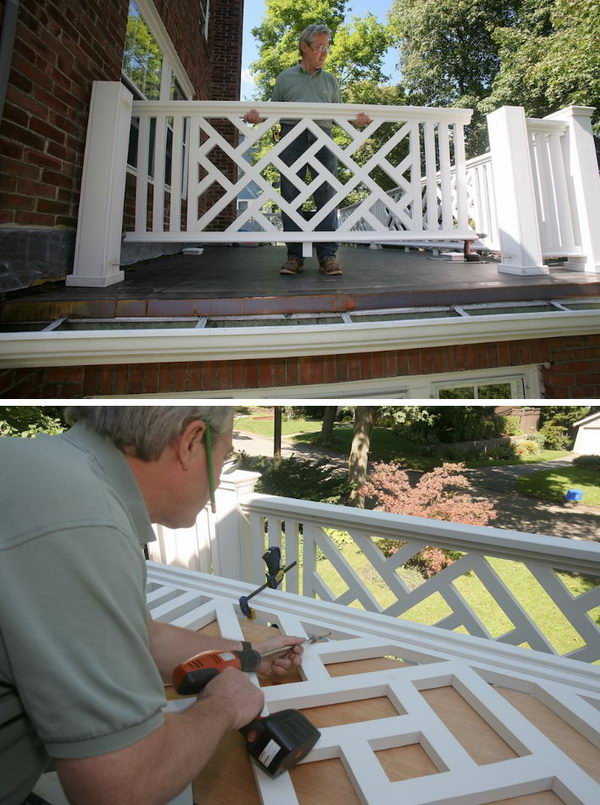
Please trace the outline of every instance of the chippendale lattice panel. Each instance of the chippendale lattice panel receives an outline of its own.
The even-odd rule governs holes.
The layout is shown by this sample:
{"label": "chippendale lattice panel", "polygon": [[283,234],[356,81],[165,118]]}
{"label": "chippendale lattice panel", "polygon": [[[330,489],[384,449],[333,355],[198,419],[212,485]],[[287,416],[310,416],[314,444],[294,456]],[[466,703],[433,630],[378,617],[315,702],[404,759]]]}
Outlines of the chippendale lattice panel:
{"label": "chippendale lattice panel", "polygon": [[[358,107],[340,104],[255,104],[265,119],[253,128],[242,121],[249,104],[201,102],[162,103],[141,101],[134,103],[134,115],[140,119],[137,165],[154,165],[152,200],[149,196],[147,176],[137,177],[135,231],[127,233],[127,240],[150,239],[161,234],[172,237],[202,232],[205,241],[264,240],[279,238],[282,212],[286,214],[296,229],[285,238],[303,242],[330,239],[333,231],[349,241],[369,241],[377,231],[379,240],[392,240],[414,232],[437,239],[474,237],[468,223],[464,143],[464,126],[470,118],[470,110],[372,106]],[[339,217],[337,227],[325,229],[324,222],[329,213],[352,204],[350,213]],[[360,110],[368,113],[373,121],[362,130],[351,122]],[[284,200],[280,185],[282,175],[294,186],[295,198]],[[299,135],[307,139],[303,151],[292,157],[288,150]],[[329,197],[314,206],[311,200],[315,192],[328,185]],[[290,120],[297,122],[293,129],[279,138],[280,124]],[[394,234],[377,210],[383,206],[394,225]],[[326,167],[325,151],[337,159],[337,170]],[[333,137],[318,122],[324,120],[334,124]],[[182,194],[185,198],[186,219],[182,227]],[[245,199],[238,210],[238,199]]]}
{"label": "chippendale lattice panel", "polygon": [[[341,506],[331,516],[322,508],[315,519],[309,511],[282,519],[274,509],[265,516],[260,498],[249,506],[254,538],[258,547],[255,555],[259,557],[268,545],[282,545],[287,564],[299,558],[299,569],[289,574],[284,583],[286,590],[344,605],[351,605],[393,616],[399,616],[509,644],[558,654],[553,638],[560,627],[563,644],[571,645],[565,656],[591,663],[600,660],[600,562],[597,547],[529,534],[439,523],[423,525],[419,534],[415,518],[406,518],[398,525],[390,515],[379,516],[381,527],[361,528],[363,516],[352,511],[344,516]],[[452,551],[453,562],[427,580],[406,566],[430,546]],[[355,562],[343,549],[351,545],[357,547]],[[390,547],[397,551],[385,556]],[[348,525],[353,517],[357,526]]]}
{"label": "chippendale lattice panel", "polygon": [[[303,709],[316,719],[320,707],[352,702],[358,715],[347,723],[318,724],[322,736],[304,765],[340,758],[359,800],[366,803],[481,803],[551,791],[558,802],[589,804],[600,802],[600,668],[487,640],[400,621],[393,618],[279,591],[268,590],[253,599],[258,621],[276,623],[284,634],[330,633],[328,641],[305,647],[301,681],[263,688],[269,713],[290,707]],[[216,620],[224,637],[242,639],[238,598],[252,591],[250,584],[148,563],[149,607],[152,617],[196,630]],[[393,779],[386,764],[387,752],[409,746],[424,755],[429,769],[408,779]],[[299,801],[290,774],[272,780],[254,767],[257,788],[264,803],[295,803]],[[386,669],[332,676],[332,668],[348,662],[384,657],[402,660]],[[477,724],[472,733],[459,730],[451,708],[460,705]],[[374,701],[386,703],[378,717],[360,720],[359,709]],[[488,756],[479,750],[479,735],[493,735],[498,750]],[[316,764],[314,780],[320,779]]]}

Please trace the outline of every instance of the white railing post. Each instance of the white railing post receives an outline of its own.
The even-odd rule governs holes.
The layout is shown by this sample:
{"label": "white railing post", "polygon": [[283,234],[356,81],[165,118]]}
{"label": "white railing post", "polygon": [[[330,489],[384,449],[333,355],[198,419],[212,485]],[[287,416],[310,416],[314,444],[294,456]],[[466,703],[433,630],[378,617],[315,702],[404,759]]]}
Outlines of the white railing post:
{"label": "white railing post", "polygon": [[66,277],[66,286],[105,287],[123,280],[124,272],[120,270],[121,235],[124,203],[128,142],[132,113],[133,95],[119,82],[94,82],[89,113],[79,210],[73,274]]}
{"label": "white railing post", "polygon": [[214,532],[211,536],[213,573],[238,580],[254,582],[253,564],[251,560],[252,554],[252,540],[250,526],[240,508],[240,499],[254,491],[255,484],[260,477],[260,473],[238,470],[229,474],[223,475],[215,495],[217,512],[214,522]]}
{"label": "white railing post", "polygon": [[594,111],[594,107],[571,106],[549,115],[544,119],[564,121],[568,127],[564,139],[564,153],[568,187],[572,206],[575,211],[575,227],[579,229],[579,239],[583,253],[581,257],[571,257],[564,267],[573,270],[595,273],[600,273],[600,178],[591,125],[591,117]]}
{"label": "white railing post", "polygon": [[493,112],[487,116],[496,198],[501,255],[501,262],[498,267],[499,272],[523,275],[542,274],[549,273],[549,269],[543,264],[541,242],[527,128],[525,114],[522,107],[505,106]]}

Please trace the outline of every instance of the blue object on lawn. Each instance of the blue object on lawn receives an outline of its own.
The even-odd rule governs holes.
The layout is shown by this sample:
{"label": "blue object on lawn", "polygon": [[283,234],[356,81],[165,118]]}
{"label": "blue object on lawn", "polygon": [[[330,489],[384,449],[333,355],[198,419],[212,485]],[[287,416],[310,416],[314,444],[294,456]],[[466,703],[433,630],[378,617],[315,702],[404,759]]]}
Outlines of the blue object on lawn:
{"label": "blue object on lawn", "polygon": [[578,489],[569,489],[564,496],[567,501],[581,501],[583,498],[583,492]]}

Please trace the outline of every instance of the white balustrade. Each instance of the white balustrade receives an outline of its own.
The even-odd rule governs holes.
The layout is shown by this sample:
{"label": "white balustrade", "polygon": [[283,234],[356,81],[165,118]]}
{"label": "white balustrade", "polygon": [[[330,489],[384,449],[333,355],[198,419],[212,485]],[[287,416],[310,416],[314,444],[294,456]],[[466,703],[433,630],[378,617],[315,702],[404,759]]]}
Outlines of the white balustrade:
{"label": "white balustrade", "polygon": [[[491,154],[484,154],[465,162],[468,225],[481,235],[477,241],[492,252],[500,250],[494,190]],[[431,212],[431,221],[427,221],[428,228],[441,227],[443,212],[442,191],[442,173],[437,171],[435,189],[432,182],[422,181],[422,191],[424,208]],[[386,204],[378,200],[372,212],[384,227],[391,231],[402,231],[404,228],[400,219],[394,216]],[[419,237],[411,240],[397,241],[397,245],[405,245],[435,248],[457,246],[458,240],[445,242],[430,240],[425,237]],[[454,166],[450,170],[451,214],[456,224],[458,214],[457,173]],[[339,209],[339,218],[343,223],[351,216],[359,205],[353,204]],[[392,201],[397,201],[402,193],[402,188],[394,188],[387,191]],[[354,229],[368,231],[365,221],[354,224]]]}
{"label": "white balustrade", "polygon": [[[230,243],[282,241],[280,213],[284,211],[299,229],[285,234],[285,241],[303,243],[303,254],[310,255],[313,242],[398,243],[445,243],[476,239],[476,232],[485,233],[484,246],[503,252],[499,270],[524,275],[548,272],[543,257],[566,256],[568,269],[600,272],[600,186],[590,121],[592,108],[571,107],[539,120],[527,120],[521,107],[504,107],[488,115],[493,176],[488,155],[465,161],[464,126],[470,122],[472,110],[364,105],[264,103],[255,104],[264,121],[253,127],[243,122],[249,103],[198,101],[135,101],[119,82],[94,82],[84,165],[74,270],[67,280],[69,285],[105,286],[123,280],[119,265],[120,241]],[[135,152],[134,215],[122,225],[129,139]],[[292,166],[284,164],[283,152],[301,132],[309,132],[314,141]],[[326,182],[333,191],[329,202],[310,213],[313,193]],[[322,165],[317,154],[324,146],[338,159],[336,176]],[[297,187],[298,197],[285,202],[278,187],[283,174]],[[324,218],[338,208],[337,229],[316,232]],[[298,120],[296,127],[279,140],[276,136],[281,120]],[[352,123],[358,112],[366,112],[373,121],[362,130]],[[316,122],[326,118],[334,121],[334,140]],[[238,208],[238,201],[248,187],[253,197]],[[305,182],[296,173],[308,165],[310,170]],[[132,120],[136,121],[137,139],[128,131]]]}
{"label": "white balustrade", "polygon": [[[442,240],[475,236],[468,224],[464,148],[464,126],[471,118],[471,110],[404,107],[273,103],[255,105],[265,120],[253,128],[242,121],[249,103],[219,102],[159,102],[135,101],[132,116],[139,118],[135,230],[126,232],[125,240],[140,241],[195,240],[208,243],[281,240],[281,227],[273,218],[273,210],[284,210],[300,231],[285,234],[285,240],[306,243],[335,239],[353,242],[371,242],[377,232],[377,240],[390,241],[418,236]],[[314,231],[327,214],[358,194],[362,199],[334,231]],[[289,168],[282,159],[282,152],[305,130],[314,135],[314,144]],[[325,181],[334,189],[332,199],[308,217],[302,207]],[[334,176],[315,157],[324,146],[337,157],[340,170]],[[291,203],[284,200],[279,190],[279,175],[286,175],[300,193]],[[379,204],[401,223],[402,232],[390,232],[375,210]],[[262,192],[239,211],[235,208],[238,197],[251,184]],[[281,120],[299,119],[298,125],[278,141],[276,134]],[[373,121],[362,131],[351,123],[360,110],[369,114]],[[315,121],[332,118],[338,135],[332,139]],[[398,187],[392,199],[378,183],[384,177]],[[296,173],[305,165],[310,165],[310,182],[303,182]],[[456,177],[456,214],[452,211],[451,184],[453,172]],[[151,205],[148,192],[149,179],[142,168],[153,164]],[[373,154],[371,137],[384,133],[383,144]],[[171,163],[169,186],[165,186],[166,153]],[[438,216],[438,172],[441,176],[442,200]],[[182,222],[182,195],[187,209],[186,220]],[[182,184],[187,161],[188,188]],[[427,189],[424,196],[421,191],[422,181]],[[430,205],[435,204],[435,213],[431,216]]]}
{"label": "white balustrade", "polygon": [[[420,604],[442,598],[448,614],[431,624],[451,630],[462,629],[473,635],[513,645],[525,645],[550,653],[557,652],[542,624],[534,620],[525,602],[494,566],[494,559],[509,560],[523,566],[529,572],[532,586],[549,598],[551,610],[571,628],[576,647],[566,656],[589,662],[600,660],[600,632],[594,618],[600,610],[600,545],[487,527],[478,527],[263,495],[253,494],[241,499],[242,511],[250,519],[253,561],[244,578],[259,584],[264,581],[261,555],[268,545],[281,545],[287,563],[299,558],[299,568],[286,576],[284,587],[287,591],[398,617]],[[446,568],[412,589],[397,571],[427,546],[432,546],[459,553],[460,557]],[[458,580],[468,576],[477,580],[511,625],[503,635],[493,635],[487,628],[484,615],[459,591]],[[383,607],[356,570],[330,538],[329,529],[344,534],[360,551],[369,564],[367,575],[371,574],[393,594],[393,603]],[[560,578],[560,573],[580,574],[591,580],[587,591],[575,596]],[[326,564],[335,570],[346,590],[334,595],[321,574]],[[375,543],[380,537],[398,543],[398,551],[387,558]]]}
{"label": "white balustrade", "polygon": [[536,205],[540,230],[542,253],[543,257],[560,256],[581,256],[582,251],[581,243],[576,241],[574,230],[575,215],[570,201],[567,183],[563,150],[564,137],[567,131],[567,124],[560,121],[527,118],[526,122],[529,139],[530,155],[533,174]]}

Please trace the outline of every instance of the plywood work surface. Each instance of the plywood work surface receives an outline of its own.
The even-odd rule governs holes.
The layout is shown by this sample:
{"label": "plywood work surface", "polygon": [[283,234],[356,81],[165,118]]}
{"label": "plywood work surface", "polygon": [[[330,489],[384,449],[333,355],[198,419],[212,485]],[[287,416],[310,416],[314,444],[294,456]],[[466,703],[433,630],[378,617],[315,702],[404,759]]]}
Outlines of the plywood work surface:
{"label": "plywood work surface", "polygon": [[[255,782],[253,770],[240,734],[236,731],[228,735],[219,745],[210,761],[196,780],[193,787],[195,801],[204,805],[221,805],[225,801],[235,801],[236,805],[257,805],[261,802]],[[516,757],[515,752],[452,686],[444,686],[421,691],[426,702],[478,764],[486,764]],[[300,805],[337,805],[350,805],[360,802],[341,758],[333,758],[301,764],[292,771],[291,778]],[[599,751],[533,696],[503,689],[497,690],[597,780],[600,776]],[[395,716],[398,712],[389,698],[379,695],[372,698],[304,709],[303,713],[319,728]],[[437,774],[438,770],[422,745],[418,743],[376,751],[375,756],[391,782]],[[366,673],[406,665],[389,657],[378,657],[328,665],[331,676]],[[505,805],[558,805],[563,801],[550,791],[496,801]],[[256,644],[278,633],[274,628],[244,621],[240,623],[245,637]],[[261,686],[299,681],[301,676],[295,671],[281,679],[261,678]],[[203,634],[220,636],[217,624],[213,622],[202,629]]]}

